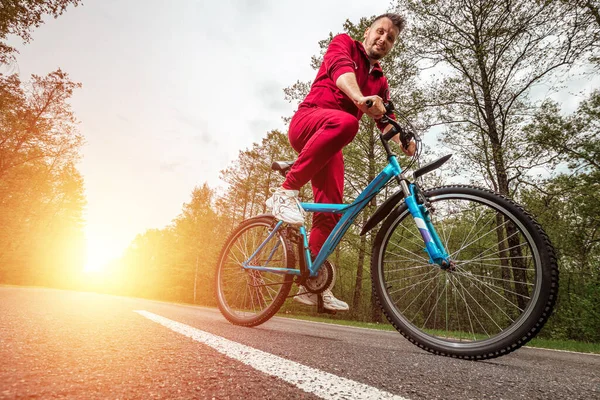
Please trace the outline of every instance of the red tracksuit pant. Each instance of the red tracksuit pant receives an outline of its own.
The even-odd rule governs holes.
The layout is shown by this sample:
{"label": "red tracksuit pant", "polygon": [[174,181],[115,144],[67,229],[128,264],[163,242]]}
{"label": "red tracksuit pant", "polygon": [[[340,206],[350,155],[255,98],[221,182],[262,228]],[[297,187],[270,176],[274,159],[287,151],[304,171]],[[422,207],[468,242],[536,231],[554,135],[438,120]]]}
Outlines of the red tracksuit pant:
{"label": "red tracksuit pant", "polygon": [[[300,107],[291,120],[288,137],[292,147],[300,154],[288,174],[282,186],[286,189],[298,190],[309,181],[311,181],[315,203],[342,203],[344,182],[344,163],[341,149],[353,140],[358,131],[358,120],[350,114],[340,110],[304,107]],[[313,223],[309,238],[309,247],[312,254],[316,255],[340,218],[340,214],[326,213],[313,213]]]}

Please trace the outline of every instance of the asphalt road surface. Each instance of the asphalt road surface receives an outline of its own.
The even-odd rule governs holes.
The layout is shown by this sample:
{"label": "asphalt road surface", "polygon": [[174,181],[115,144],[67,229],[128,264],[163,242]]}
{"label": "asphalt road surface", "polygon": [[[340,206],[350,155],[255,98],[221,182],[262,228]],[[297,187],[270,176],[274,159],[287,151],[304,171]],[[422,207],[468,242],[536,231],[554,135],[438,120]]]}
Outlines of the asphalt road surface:
{"label": "asphalt road surface", "polygon": [[94,294],[44,289],[0,287],[0,399],[23,398],[180,399],[360,399],[600,399],[600,356],[526,348],[500,358],[482,362],[464,361],[432,355],[421,350],[396,333],[276,318],[256,328],[242,328],[231,325],[214,309],[188,306]]}

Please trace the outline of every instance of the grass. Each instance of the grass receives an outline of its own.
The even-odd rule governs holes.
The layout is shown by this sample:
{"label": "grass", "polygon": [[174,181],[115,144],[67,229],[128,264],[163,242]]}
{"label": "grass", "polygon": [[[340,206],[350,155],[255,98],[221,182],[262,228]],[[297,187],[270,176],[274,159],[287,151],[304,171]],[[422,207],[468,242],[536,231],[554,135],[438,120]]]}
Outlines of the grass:
{"label": "grass", "polygon": [[[600,354],[600,343],[591,343],[568,340],[561,340],[534,338],[525,346],[529,347],[558,350],[596,354]],[[309,315],[297,314],[285,314],[281,313],[276,316],[287,318],[326,323],[363,328],[374,329],[388,331],[395,331],[394,327],[390,324],[386,322],[380,324],[347,320]]]}
{"label": "grass", "polygon": [[526,345],[531,347],[578,352],[585,353],[600,354],[600,343],[594,343],[580,342],[569,340],[558,340],[550,339],[534,338]]}

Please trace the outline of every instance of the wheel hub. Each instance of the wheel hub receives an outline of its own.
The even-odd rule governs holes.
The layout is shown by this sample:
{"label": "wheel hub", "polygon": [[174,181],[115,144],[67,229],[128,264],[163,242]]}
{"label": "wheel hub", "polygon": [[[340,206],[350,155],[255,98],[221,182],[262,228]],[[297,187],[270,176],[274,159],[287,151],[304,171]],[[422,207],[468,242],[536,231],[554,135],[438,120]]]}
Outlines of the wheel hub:
{"label": "wheel hub", "polygon": [[330,287],[331,287],[334,280],[335,274],[335,270],[330,262],[326,260],[321,267],[318,272],[317,276],[313,277],[309,277],[305,280],[304,285],[307,291],[311,293],[319,294]]}
{"label": "wheel hub", "polygon": [[448,272],[454,272],[456,269],[456,263],[452,260],[448,262],[442,260],[441,269]]}

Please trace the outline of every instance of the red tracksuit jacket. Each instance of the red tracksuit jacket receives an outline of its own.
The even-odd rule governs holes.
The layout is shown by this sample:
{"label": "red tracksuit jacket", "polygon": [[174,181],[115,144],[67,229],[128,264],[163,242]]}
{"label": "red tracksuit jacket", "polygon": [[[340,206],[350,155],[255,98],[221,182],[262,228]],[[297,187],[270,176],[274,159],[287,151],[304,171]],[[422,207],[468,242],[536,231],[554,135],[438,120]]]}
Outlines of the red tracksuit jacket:
{"label": "red tracksuit jacket", "polygon": [[[316,107],[342,110],[351,114],[359,120],[363,114],[356,106],[353,101],[344,94],[335,84],[339,76],[348,72],[354,72],[360,89],[364,96],[379,95],[385,103],[389,101],[389,89],[387,80],[378,62],[371,68],[367,55],[362,43],[354,40],[347,34],[339,34],[332,39],[309,93],[299,107]],[[385,125],[378,123],[378,128],[383,129]]]}

